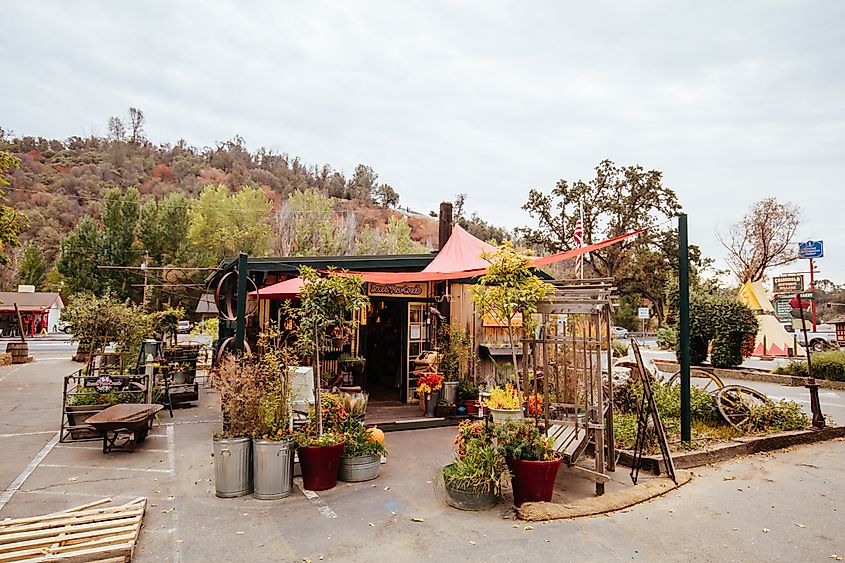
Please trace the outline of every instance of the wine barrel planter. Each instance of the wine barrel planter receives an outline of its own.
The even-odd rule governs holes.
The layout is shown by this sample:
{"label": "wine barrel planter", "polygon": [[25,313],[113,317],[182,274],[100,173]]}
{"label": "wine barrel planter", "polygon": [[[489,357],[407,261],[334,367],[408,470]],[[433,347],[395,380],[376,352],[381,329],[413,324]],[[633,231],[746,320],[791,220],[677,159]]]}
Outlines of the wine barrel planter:
{"label": "wine barrel planter", "polygon": [[446,502],[448,505],[461,510],[474,511],[486,510],[491,508],[497,504],[499,497],[493,489],[486,491],[477,491],[460,489],[452,486],[444,480],[444,486],[446,494]]}
{"label": "wine barrel planter", "polygon": [[8,342],[6,346],[6,352],[12,355],[12,364],[20,364],[27,363],[29,354],[28,353],[28,344],[25,342]]}

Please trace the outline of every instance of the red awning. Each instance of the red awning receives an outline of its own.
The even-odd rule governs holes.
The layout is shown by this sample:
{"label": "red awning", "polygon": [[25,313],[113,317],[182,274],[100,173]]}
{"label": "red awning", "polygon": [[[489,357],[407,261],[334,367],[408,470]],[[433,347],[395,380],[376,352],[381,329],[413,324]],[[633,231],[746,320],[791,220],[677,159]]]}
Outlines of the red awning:
{"label": "red awning", "polygon": [[250,292],[250,295],[257,295],[261,299],[294,299],[299,297],[300,290],[304,284],[304,280],[300,277],[290,279],[260,289],[256,292]]}
{"label": "red awning", "polygon": [[448,273],[486,268],[490,263],[480,256],[485,253],[492,253],[496,252],[496,247],[473,236],[460,226],[456,224],[451,235],[443,247],[432,261],[422,272],[427,273]]}

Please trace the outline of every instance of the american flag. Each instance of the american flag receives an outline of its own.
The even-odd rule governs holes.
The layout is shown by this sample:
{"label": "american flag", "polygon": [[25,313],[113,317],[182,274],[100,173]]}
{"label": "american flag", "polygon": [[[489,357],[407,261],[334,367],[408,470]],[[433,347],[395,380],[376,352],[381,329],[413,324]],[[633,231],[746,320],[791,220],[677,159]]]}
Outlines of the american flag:
{"label": "american flag", "polygon": [[[573,235],[574,246],[577,248],[581,248],[584,246],[583,241],[583,210],[579,206],[579,215],[575,223]],[[579,279],[583,279],[583,254],[576,255],[575,268],[575,274]]]}

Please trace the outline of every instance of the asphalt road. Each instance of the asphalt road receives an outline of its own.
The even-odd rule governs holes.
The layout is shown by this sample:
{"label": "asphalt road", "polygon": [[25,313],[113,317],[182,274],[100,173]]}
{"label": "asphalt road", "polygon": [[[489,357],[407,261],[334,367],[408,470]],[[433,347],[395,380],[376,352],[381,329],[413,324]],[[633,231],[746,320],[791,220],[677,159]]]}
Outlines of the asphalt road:
{"label": "asphalt road", "polygon": [[[42,514],[109,496],[122,500],[142,495],[150,499],[134,561],[377,561],[601,561],[616,560],[673,561],[829,561],[832,554],[845,555],[841,513],[845,504],[845,441],[837,441],[701,468],[693,482],[659,499],[611,515],[579,520],[529,524],[511,521],[507,501],[484,513],[461,512],[444,505],[433,491],[432,474],[451,460],[454,427],[387,434],[386,444],[392,454],[376,482],[341,485],[310,500],[297,488],[288,499],[260,502],[251,498],[219,499],[214,496],[210,435],[220,419],[214,392],[203,389],[199,406],[177,410],[172,420],[166,413],[137,452],[103,455],[97,442],[53,444],[59,421],[62,376],[79,366],[66,360],[40,360],[26,365],[0,367],[0,448],[8,454],[0,458],[0,518]],[[577,496],[579,488],[559,490],[563,500]],[[627,471],[621,466],[612,479],[627,482]]]}

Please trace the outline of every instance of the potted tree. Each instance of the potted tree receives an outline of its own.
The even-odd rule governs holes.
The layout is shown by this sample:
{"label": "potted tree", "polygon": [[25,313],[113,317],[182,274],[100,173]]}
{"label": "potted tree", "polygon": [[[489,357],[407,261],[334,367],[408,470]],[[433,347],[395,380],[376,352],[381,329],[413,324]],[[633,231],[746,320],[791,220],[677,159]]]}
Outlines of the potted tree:
{"label": "potted tree", "polygon": [[506,463],[492,442],[493,436],[488,426],[479,421],[463,421],[459,426],[456,442],[456,452],[455,461],[441,470],[448,505],[464,510],[481,510],[490,508],[496,504],[500,495],[501,478],[506,471]]}
{"label": "potted tree", "polygon": [[378,430],[367,429],[361,420],[355,417],[349,416],[342,426],[345,443],[343,454],[340,460],[339,473],[339,480],[347,482],[358,482],[371,480],[377,478],[380,472],[381,458],[387,455],[387,451],[384,445],[384,433]]}
{"label": "potted tree", "polygon": [[522,401],[522,397],[515,387],[507,383],[504,387],[499,387],[491,389],[490,396],[484,399],[484,405],[490,409],[492,417],[494,423],[500,423],[510,420],[518,420],[523,418]]}
{"label": "potted tree", "polygon": [[279,329],[274,327],[259,336],[259,346],[263,353],[255,364],[255,369],[263,384],[264,391],[259,401],[259,429],[253,442],[254,456],[254,498],[266,500],[283,498],[291,494],[293,487],[294,457],[294,444],[291,438],[291,382],[289,376],[291,367],[295,365],[295,353],[285,344]]}
{"label": "potted tree", "polygon": [[517,393],[521,392],[514,331],[515,321],[521,316],[524,331],[530,326],[532,316],[537,310],[538,303],[554,290],[552,286],[536,277],[531,268],[531,259],[517,251],[511,241],[504,241],[497,249],[495,253],[485,253],[480,256],[490,261],[487,273],[479,278],[479,284],[472,286],[472,301],[483,314],[489,315],[506,326],[513,364]]}
{"label": "potted tree", "polygon": [[499,452],[505,460],[510,471],[515,505],[520,506],[525,502],[551,501],[557,473],[561,463],[561,457],[554,449],[552,439],[544,434],[529,420],[510,420],[495,426],[495,435]]}

